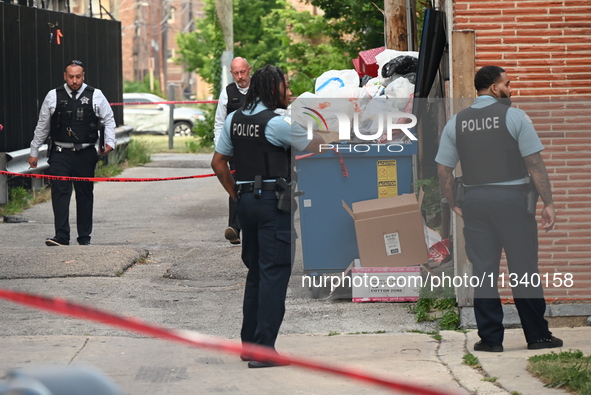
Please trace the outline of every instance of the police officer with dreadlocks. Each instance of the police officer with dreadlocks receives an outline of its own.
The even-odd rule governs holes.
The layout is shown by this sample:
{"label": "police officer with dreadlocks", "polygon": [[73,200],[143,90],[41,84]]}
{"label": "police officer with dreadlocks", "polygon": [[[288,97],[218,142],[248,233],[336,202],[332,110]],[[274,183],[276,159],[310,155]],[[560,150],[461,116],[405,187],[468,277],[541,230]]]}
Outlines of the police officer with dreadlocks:
{"label": "police officer with dreadlocks", "polygon": [[[100,90],[84,84],[84,67],[81,61],[73,60],[66,65],[64,76],[65,84],[49,92],[42,105],[31,145],[30,155],[28,161],[31,168],[37,167],[39,149],[49,135],[52,141],[49,156],[50,174],[57,176],[84,177],[93,177],[98,158],[95,145],[99,139],[99,124],[104,124],[104,147],[99,147],[100,154],[108,154],[115,146],[115,123],[112,110],[106,98]],[[68,245],[70,240],[69,209],[73,183],[76,197],[77,229],[78,235],[77,242],[81,245],[90,245],[93,220],[93,182],[53,180],[52,185],[52,204],[54,216],[55,236],[45,240],[46,246],[55,246]]]}
{"label": "police officer with dreadlocks", "polygon": [[[319,146],[323,141],[317,134],[309,141],[305,129],[291,125],[291,119],[273,112],[278,108],[287,108],[291,95],[288,77],[280,68],[268,65],[253,74],[244,106],[226,118],[211,165],[221,183],[230,196],[238,201],[238,214],[243,233],[242,248],[242,259],[248,270],[244,296],[241,338],[243,343],[252,343],[273,348],[285,313],[285,299],[293,261],[291,189],[292,157],[291,148],[300,151],[318,152]],[[270,361],[257,361],[244,354],[240,358],[248,362],[249,368],[257,368],[278,366]],[[228,161],[232,158],[236,162],[235,182],[228,168]]]}

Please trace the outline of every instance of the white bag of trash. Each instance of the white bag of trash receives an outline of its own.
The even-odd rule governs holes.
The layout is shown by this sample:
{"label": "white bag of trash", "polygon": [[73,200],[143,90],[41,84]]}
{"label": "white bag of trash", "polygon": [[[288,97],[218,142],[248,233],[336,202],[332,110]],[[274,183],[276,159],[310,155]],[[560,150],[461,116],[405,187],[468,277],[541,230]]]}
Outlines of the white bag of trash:
{"label": "white bag of trash", "polygon": [[388,98],[395,99],[410,98],[414,93],[415,85],[411,83],[408,79],[403,77],[399,77],[393,81],[387,86],[385,90],[385,94]]}
{"label": "white bag of trash", "polygon": [[325,72],[315,80],[315,93],[327,97],[332,97],[327,94],[337,89],[345,87],[359,87],[360,83],[360,79],[358,74],[354,69],[347,70],[330,70]]}

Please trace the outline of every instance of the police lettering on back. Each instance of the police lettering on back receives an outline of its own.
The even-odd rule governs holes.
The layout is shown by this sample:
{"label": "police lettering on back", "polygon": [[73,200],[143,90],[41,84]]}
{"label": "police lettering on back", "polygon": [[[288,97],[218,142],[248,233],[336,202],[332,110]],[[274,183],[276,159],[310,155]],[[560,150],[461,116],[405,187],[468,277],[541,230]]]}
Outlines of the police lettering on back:
{"label": "police lettering on back", "polygon": [[485,130],[498,129],[499,127],[499,116],[491,117],[476,119],[469,119],[461,121],[461,131],[462,133],[467,131],[472,132]]}
{"label": "police lettering on back", "polygon": [[259,124],[248,124],[234,123],[232,126],[232,135],[242,137],[252,137],[259,138]]}

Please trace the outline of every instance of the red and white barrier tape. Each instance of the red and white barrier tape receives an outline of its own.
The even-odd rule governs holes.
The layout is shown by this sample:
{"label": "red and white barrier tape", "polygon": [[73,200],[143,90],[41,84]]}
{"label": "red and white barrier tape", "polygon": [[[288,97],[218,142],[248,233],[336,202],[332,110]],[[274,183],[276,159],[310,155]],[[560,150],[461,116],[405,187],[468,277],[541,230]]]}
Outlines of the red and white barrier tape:
{"label": "red and white barrier tape", "polygon": [[40,178],[52,180],[71,181],[81,181],[104,182],[145,182],[162,181],[203,178],[212,177],[216,174],[208,174],[177,177],[155,178],[119,178],[97,177],[78,177],[60,176],[36,174],[32,174],[16,173],[0,170],[0,175],[6,175],[33,178]]}
{"label": "red and white barrier tape", "polygon": [[345,377],[381,386],[393,390],[420,395],[446,395],[446,393],[416,385],[400,382],[363,371],[356,368],[335,366],[313,360],[285,354],[278,355],[273,349],[252,344],[242,344],[232,341],[192,332],[172,330],[146,323],[137,319],[117,315],[90,307],[73,303],[63,299],[40,296],[0,288],[0,298],[13,302],[58,314],[101,323],[115,327],[157,338],[169,340],[201,348],[238,355],[245,354],[250,356],[255,360],[269,361],[281,364],[288,364],[316,371],[326,372]]}

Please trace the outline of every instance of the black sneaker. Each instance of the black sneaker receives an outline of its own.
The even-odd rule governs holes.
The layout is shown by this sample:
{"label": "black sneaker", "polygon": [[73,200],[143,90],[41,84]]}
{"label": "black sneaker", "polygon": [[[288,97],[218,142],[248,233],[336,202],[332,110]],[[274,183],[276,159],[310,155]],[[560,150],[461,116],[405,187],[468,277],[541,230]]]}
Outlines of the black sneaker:
{"label": "black sneaker", "polygon": [[79,241],[79,245],[84,246],[90,246],[92,245],[90,241],[88,240],[80,242]]}
{"label": "black sneaker", "polygon": [[563,341],[560,339],[556,337],[552,336],[548,336],[548,337],[543,338],[533,343],[529,343],[528,345],[528,349],[532,350],[552,348],[558,348],[563,346]]}
{"label": "black sneaker", "polygon": [[45,240],[46,247],[47,246],[60,246],[69,245],[69,242],[58,239],[54,237],[55,238],[49,238]]}
{"label": "black sneaker", "polygon": [[503,352],[503,346],[501,345],[492,346],[480,340],[480,341],[474,344],[474,351],[495,352]]}

